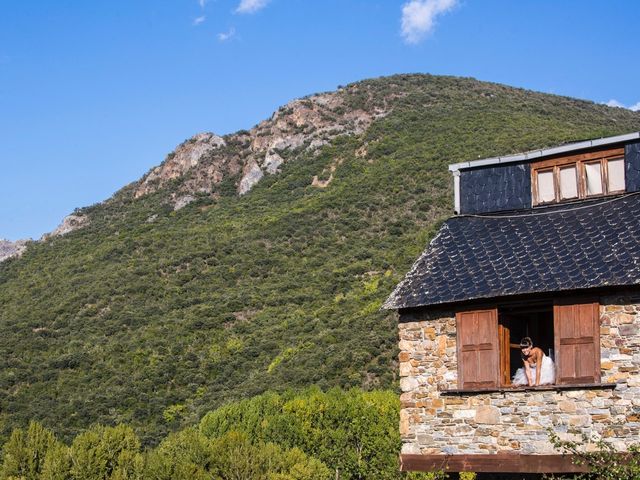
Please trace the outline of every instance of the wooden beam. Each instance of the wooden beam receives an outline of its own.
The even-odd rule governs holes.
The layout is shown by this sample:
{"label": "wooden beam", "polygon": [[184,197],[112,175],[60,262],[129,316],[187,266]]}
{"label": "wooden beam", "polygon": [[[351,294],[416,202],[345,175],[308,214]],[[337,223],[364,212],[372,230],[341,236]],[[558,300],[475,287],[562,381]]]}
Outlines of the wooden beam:
{"label": "wooden beam", "polygon": [[500,454],[470,454],[448,455],[434,455],[404,454],[400,456],[401,471],[419,471],[428,472],[435,471],[458,472],[497,473],[579,473],[589,471],[587,466],[574,464],[574,455],[529,455],[509,453]]}
{"label": "wooden beam", "polygon": [[497,393],[536,391],[555,391],[589,389],[614,389],[618,385],[615,383],[579,383],[574,384],[561,384],[530,386],[516,386],[492,388],[474,388],[452,389],[443,389],[439,390],[441,395],[457,395]]}
{"label": "wooden beam", "polygon": [[532,168],[535,169],[546,168],[554,166],[570,164],[580,161],[586,161],[597,160],[607,158],[624,156],[624,147],[620,147],[604,150],[598,150],[586,153],[576,154],[571,155],[559,154],[552,158],[536,162],[535,159],[532,163]]}

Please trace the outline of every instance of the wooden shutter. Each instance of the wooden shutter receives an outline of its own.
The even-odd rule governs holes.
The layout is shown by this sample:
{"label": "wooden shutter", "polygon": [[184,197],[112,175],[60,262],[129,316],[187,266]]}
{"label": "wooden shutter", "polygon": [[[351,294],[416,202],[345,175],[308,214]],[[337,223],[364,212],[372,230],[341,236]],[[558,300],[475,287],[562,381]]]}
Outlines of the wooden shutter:
{"label": "wooden shutter", "polygon": [[459,388],[494,388],[498,387],[499,371],[498,326],[496,309],[487,309],[457,313],[457,342],[458,364]]}
{"label": "wooden shutter", "polygon": [[567,301],[557,302],[554,306],[554,328],[556,372],[556,384],[587,384],[600,382],[599,304],[594,301]]}
{"label": "wooden shutter", "polygon": [[498,327],[499,339],[500,381],[500,386],[511,386],[511,374],[510,355],[511,357],[510,328],[500,322]]}

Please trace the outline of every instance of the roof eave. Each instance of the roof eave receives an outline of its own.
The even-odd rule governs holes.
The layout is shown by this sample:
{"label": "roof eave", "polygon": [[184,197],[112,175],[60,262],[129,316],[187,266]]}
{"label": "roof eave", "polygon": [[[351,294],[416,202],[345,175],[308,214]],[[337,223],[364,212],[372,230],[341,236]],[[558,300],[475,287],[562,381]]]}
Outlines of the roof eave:
{"label": "roof eave", "polygon": [[454,172],[471,168],[475,168],[490,165],[511,163],[532,160],[563,153],[567,153],[580,150],[619,143],[627,142],[633,140],[640,139],[640,132],[634,132],[632,133],[579,142],[546,149],[535,150],[518,154],[498,157],[494,157],[472,161],[456,163],[449,166],[449,171]]}
{"label": "roof eave", "polygon": [[405,304],[383,305],[382,310],[396,310],[394,311],[409,309],[437,309],[450,308],[454,309],[466,304],[506,302],[512,302],[519,299],[535,296],[543,296],[547,298],[559,295],[581,295],[590,292],[607,291],[617,289],[635,289],[640,287],[640,282],[636,281],[626,283],[605,283],[598,285],[582,288],[576,288],[549,290],[536,290],[517,292],[500,293],[445,301],[441,301],[430,303]]}

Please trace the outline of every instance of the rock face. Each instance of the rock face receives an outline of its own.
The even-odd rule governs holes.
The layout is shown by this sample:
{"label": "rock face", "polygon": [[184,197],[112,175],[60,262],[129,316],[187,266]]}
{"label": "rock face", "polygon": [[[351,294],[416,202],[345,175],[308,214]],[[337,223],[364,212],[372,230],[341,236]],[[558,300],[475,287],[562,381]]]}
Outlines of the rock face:
{"label": "rock face", "polygon": [[155,168],[144,177],[140,183],[134,194],[135,198],[139,197],[154,191],[168,182],[183,175],[194,167],[198,165],[201,159],[207,154],[221,147],[225,146],[225,139],[212,133],[200,133],[178,146],[175,151],[168,155],[166,160],[159,166]]}
{"label": "rock face", "polygon": [[242,178],[238,187],[238,193],[242,195],[248,192],[264,175],[262,170],[255,161],[251,161],[246,164],[243,170],[243,174]]}
{"label": "rock face", "polygon": [[277,173],[279,166],[285,161],[278,153],[272,152],[268,152],[265,157],[264,164],[263,164],[268,174],[273,174]]}
{"label": "rock face", "polygon": [[174,212],[183,208],[194,201],[195,201],[195,197],[191,195],[186,195],[179,198],[175,201],[174,208]]}
{"label": "rock face", "polygon": [[41,238],[42,241],[45,241],[53,237],[60,236],[67,234],[82,227],[86,226],[89,222],[89,217],[85,215],[70,214],[63,219],[61,223],[56,229],[49,233],[44,234]]}
{"label": "rock face", "polygon": [[[83,227],[89,223],[89,217],[82,214],[70,214],[64,218],[58,227],[51,232],[43,234],[39,241],[46,241],[54,237],[61,236]],[[19,257],[26,251],[28,243],[33,240],[20,240],[13,242],[4,239],[0,239],[0,262],[4,261],[10,258]]]}
{"label": "rock face", "polygon": [[8,259],[14,257],[18,257],[22,255],[26,249],[28,240],[20,240],[13,242],[4,239],[0,239],[0,262]]}
{"label": "rock face", "polygon": [[355,95],[367,96],[363,86],[353,85],[332,93],[326,93],[295,100],[282,107],[269,118],[248,131],[242,131],[223,137],[210,133],[201,133],[179,145],[160,166],[153,169],[141,179],[134,191],[134,197],[138,198],[157,191],[167,186],[172,182],[176,182],[175,190],[171,195],[170,201],[175,207],[183,203],[182,199],[198,194],[209,194],[215,196],[217,186],[226,178],[232,178],[237,194],[244,195],[267,174],[276,174],[292,152],[296,153],[316,150],[338,136],[360,134],[376,119],[390,113],[386,107],[368,105],[366,101],[356,108],[348,103]]}

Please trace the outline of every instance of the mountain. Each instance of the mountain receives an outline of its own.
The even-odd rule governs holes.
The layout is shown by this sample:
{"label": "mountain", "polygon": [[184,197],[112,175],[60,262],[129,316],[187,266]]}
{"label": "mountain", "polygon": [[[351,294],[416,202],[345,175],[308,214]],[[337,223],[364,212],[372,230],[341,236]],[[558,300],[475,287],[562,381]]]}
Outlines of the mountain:
{"label": "mountain", "polygon": [[139,181],[125,187],[106,202],[74,211],[70,230],[30,244],[22,256],[0,263],[0,424],[4,436],[13,427],[34,418],[67,439],[94,422],[132,424],[146,444],[154,444],[167,432],[195,422],[206,412],[229,401],[250,397],[265,391],[307,386],[395,387],[396,377],[396,317],[379,306],[452,209],[452,189],[447,164],[639,130],[640,113],[468,79],[425,75],[400,75],[354,83],[330,92],[299,99],[279,109],[272,117],[251,129],[222,137],[207,132],[189,139]]}

